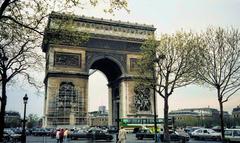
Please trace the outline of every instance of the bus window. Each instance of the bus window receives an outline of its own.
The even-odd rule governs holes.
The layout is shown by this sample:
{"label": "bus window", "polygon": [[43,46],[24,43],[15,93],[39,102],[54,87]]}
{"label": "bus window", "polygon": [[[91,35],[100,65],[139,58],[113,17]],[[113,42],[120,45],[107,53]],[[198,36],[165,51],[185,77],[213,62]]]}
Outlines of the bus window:
{"label": "bus window", "polygon": [[143,119],[142,122],[142,124],[147,124],[147,119]]}
{"label": "bus window", "polygon": [[141,124],[141,119],[137,119],[137,123],[140,124]]}
{"label": "bus window", "polygon": [[128,123],[128,119],[123,119],[123,121],[122,119],[123,123]]}

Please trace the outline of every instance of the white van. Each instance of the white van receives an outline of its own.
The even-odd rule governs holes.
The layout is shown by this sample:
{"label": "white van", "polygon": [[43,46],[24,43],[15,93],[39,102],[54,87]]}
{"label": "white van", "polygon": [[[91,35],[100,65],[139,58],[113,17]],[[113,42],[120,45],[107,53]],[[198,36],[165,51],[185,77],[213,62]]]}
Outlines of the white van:
{"label": "white van", "polygon": [[240,129],[226,129],[225,132],[225,138],[227,142],[240,142]]}

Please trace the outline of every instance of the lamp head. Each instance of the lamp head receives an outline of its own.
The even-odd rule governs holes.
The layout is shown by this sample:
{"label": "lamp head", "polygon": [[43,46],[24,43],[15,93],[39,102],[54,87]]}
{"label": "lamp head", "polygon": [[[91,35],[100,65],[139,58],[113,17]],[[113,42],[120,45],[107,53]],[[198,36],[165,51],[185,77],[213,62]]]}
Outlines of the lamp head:
{"label": "lamp head", "polygon": [[28,98],[26,93],[25,96],[23,98],[24,104],[27,104]]}

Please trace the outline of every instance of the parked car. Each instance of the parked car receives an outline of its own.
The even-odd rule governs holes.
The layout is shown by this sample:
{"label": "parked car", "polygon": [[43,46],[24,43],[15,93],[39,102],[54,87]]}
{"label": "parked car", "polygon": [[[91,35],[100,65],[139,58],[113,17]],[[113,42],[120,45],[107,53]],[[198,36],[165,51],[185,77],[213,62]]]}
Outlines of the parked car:
{"label": "parked car", "polygon": [[86,135],[88,139],[95,140],[103,140],[110,141],[114,138],[113,137],[111,134],[107,133],[103,132],[105,131],[99,130],[90,130]]}
{"label": "parked car", "polygon": [[112,133],[117,133],[118,132],[117,127],[113,126],[110,126],[108,130],[106,131],[111,134]]}
{"label": "parked car", "polygon": [[198,129],[194,131],[191,133],[191,137],[197,140],[221,140],[221,134],[211,129],[203,128],[199,128],[201,129]]}
{"label": "parked car", "polygon": [[83,130],[77,130],[75,131],[74,131],[69,134],[69,138],[72,140],[76,140],[82,138],[87,138],[87,135],[86,134],[88,133]]}
{"label": "parked car", "polygon": [[69,138],[73,139],[71,140],[76,140],[80,138],[84,138],[92,140],[103,140],[110,141],[114,138],[113,137],[111,134],[107,133],[106,134],[103,130],[99,129],[92,129],[86,132],[83,130],[76,131],[71,133],[69,136]]}
{"label": "parked car", "polygon": [[192,132],[200,128],[201,127],[188,127],[184,129],[185,132],[189,134],[190,138],[192,136]]}
{"label": "parked car", "polygon": [[9,142],[11,137],[10,134],[5,131],[3,133],[3,141],[5,142]]}
{"label": "parked car", "polygon": [[34,128],[36,129],[32,130],[32,135],[35,136],[50,136],[52,131],[50,129],[40,128]]}
{"label": "parked car", "polygon": [[[173,133],[177,134],[177,135],[182,137],[181,141],[182,139],[183,143],[185,141],[189,141],[190,139],[190,138],[189,134],[184,131],[180,130],[176,131]],[[171,131],[170,134],[171,135]],[[172,136],[170,136],[170,137],[171,137]]]}
{"label": "parked car", "polygon": [[225,138],[226,142],[240,142],[240,129],[226,129],[225,132]]}
{"label": "parked car", "polygon": [[21,141],[22,137],[21,134],[17,134],[15,133],[10,129],[4,129],[4,133],[7,140],[14,142]]}
{"label": "parked car", "polygon": [[142,140],[143,138],[147,138],[154,139],[155,138],[155,134],[151,132],[149,132],[151,131],[146,129],[144,130],[140,130],[136,133],[136,137],[138,140]]}
{"label": "parked car", "polygon": [[[185,142],[190,140],[190,138],[188,134],[186,133],[184,133],[173,131],[168,132],[170,133],[170,140],[173,141],[178,141]],[[139,140],[141,140],[145,138],[151,139],[155,139],[155,134],[149,130],[147,129],[143,129],[145,130],[139,130],[138,134],[137,132],[136,134],[136,138]],[[163,135],[161,132],[160,137],[161,141],[163,141]]]}
{"label": "parked car", "polygon": [[221,132],[221,126],[215,126],[211,128],[213,130],[217,132]]}

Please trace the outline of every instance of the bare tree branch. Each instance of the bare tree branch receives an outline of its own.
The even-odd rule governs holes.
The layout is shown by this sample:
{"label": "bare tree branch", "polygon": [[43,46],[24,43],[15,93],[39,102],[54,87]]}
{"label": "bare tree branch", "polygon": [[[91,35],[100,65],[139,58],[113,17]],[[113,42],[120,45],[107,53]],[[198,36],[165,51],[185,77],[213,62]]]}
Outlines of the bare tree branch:
{"label": "bare tree branch", "polygon": [[21,26],[31,30],[41,35],[43,35],[43,32],[38,31],[36,28],[33,28],[22,23],[21,23],[12,17],[10,16],[2,16],[2,19],[8,19],[16,23],[17,24],[19,24]]}

